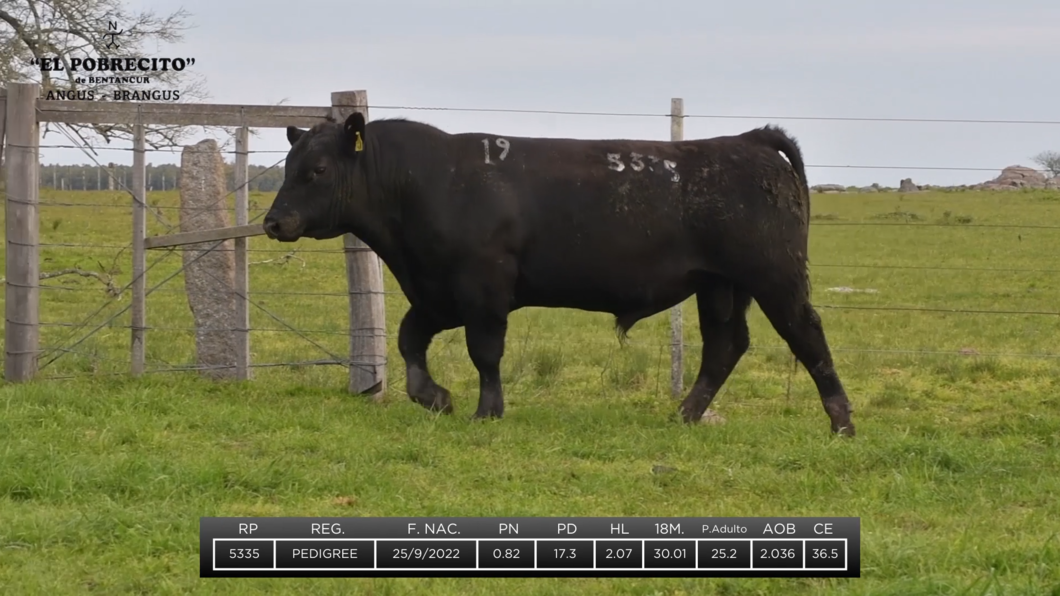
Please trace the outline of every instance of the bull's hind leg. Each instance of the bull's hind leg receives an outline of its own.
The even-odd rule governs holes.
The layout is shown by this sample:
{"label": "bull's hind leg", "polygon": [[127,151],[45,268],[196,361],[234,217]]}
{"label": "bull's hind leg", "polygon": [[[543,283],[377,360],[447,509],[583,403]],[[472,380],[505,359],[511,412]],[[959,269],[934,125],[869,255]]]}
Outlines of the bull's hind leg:
{"label": "bull's hind leg", "polygon": [[477,419],[493,417],[502,418],[504,411],[504,402],[500,371],[500,364],[504,353],[507,324],[506,316],[496,316],[491,313],[479,313],[476,317],[466,322],[465,327],[468,353],[479,374],[480,384],[479,403],[473,418]]}
{"label": "bull's hind leg", "polygon": [[685,422],[692,423],[700,419],[749,346],[749,334],[746,317],[751,298],[749,294],[735,289],[728,282],[715,278],[697,292],[696,296],[702,340],[702,360],[698,376],[688,395],[681,405],[681,413]]}
{"label": "bull's hind leg", "polygon": [[406,390],[411,400],[431,410],[449,414],[453,411],[450,392],[436,383],[430,375],[427,365],[427,350],[434,336],[441,331],[440,327],[430,322],[417,311],[415,307],[410,307],[400,324],[398,342],[399,350],[406,364],[407,381]]}
{"label": "bull's hind leg", "polygon": [[473,419],[503,418],[504,404],[500,368],[505,349],[505,344],[512,289],[516,272],[514,259],[502,258],[482,259],[469,266],[461,273],[458,294],[458,300],[465,329],[465,336],[468,354],[479,374],[480,380],[479,403]]}
{"label": "bull's hind leg", "polygon": [[837,375],[819,316],[810,303],[804,285],[794,283],[793,287],[771,288],[755,297],[760,307],[778,333],[788,344],[793,353],[810,374],[818,390],[824,408],[830,419],[832,432],[847,436],[855,436],[855,429],[850,417],[852,408],[844,389]]}

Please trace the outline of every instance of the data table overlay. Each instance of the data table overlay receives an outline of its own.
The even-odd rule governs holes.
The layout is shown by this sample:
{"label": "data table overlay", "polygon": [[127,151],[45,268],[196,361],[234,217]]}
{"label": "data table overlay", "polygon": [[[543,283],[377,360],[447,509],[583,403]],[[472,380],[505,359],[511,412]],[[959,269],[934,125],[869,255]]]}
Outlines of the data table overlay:
{"label": "data table overlay", "polygon": [[356,517],[232,517],[204,517],[200,519],[200,577],[810,577],[860,577],[860,517],[751,517],[729,518],[695,517]]}

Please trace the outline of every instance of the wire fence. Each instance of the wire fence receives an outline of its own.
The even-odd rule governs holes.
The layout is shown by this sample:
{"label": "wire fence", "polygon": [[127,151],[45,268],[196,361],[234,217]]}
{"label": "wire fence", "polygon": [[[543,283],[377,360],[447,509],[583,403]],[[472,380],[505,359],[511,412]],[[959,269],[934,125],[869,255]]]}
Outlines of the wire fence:
{"label": "wire fence", "polygon": [[[1060,358],[1060,312],[1056,307],[1060,281],[1060,220],[1060,191],[1036,193],[996,192],[946,196],[884,193],[843,196],[814,195],[810,258],[814,297],[835,355],[840,359],[1017,358],[1054,362]],[[97,157],[101,152],[130,152],[131,148],[89,146],[58,125],[65,143],[41,144],[41,148],[79,149],[102,175],[113,179],[114,190],[66,191],[53,188],[40,176],[41,379],[127,375],[130,324],[127,296],[133,282],[128,265],[134,196],[127,184]],[[355,367],[349,360],[344,251],[341,241],[300,241],[287,247],[260,237],[249,238],[252,369],[307,372],[320,366]],[[520,374],[527,361],[534,370],[580,363],[608,368],[618,346],[608,315],[530,308],[512,314],[505,367]],[[195,329],[185,290],[180,287],[186,265],[171,258],[181,247],[149,252],[150,304],[145,374],[201,371],[208,368],[195,364]],[[626,364],[657,380],[664,377],[670,364],[660,356],[670,344],[663,313],[638,324],[626,345]],[[684,118],[909,122],[1056,126],[1060,121],[760,116],[688,114]],[[178,230],[179,190],[148,192],[149,237]],[[790,352],[758,311],[752,313],[752,355],[759,354],[779,365],[790,365]],[[369,106],[373,110],[429,110],[671,118],[669,114],[401,106]],[[685,386],[698,370],[699,339],[694,300],[684,304]],[[404,296],[388,276],[384,292],[387,316],[385,334],[393,353],[397,327],[407,307]],[[431,358],[463,358],[461,329],[439,335]],[[1001,171],[997,168],[816,164],[809,168]],[[266,214],[273,193],[250,192],[250,224]],[[248,150],[248,154],[282,154],[256,176],[283,169],[286,151]],[[217,241],[213,251],[233,250]],[[231,214],[234,189],[226,198]],[[390,377],[404,375],[392,366]]]}
{"label": "wire fence", "polygon": [[[828,164],[806,163],[805,167],[811,169],[840,169],[875,170],[942,171],[967,172],[980,172],[997,173],[1004,168],[993,167],[943,166],[905,165],[853,164]],[[78,145],[60,144],[40,144],[41,149],[89,149],[93,151],[128,153],[133,151],[132,147],[94,146],[83,147]],[[286,155],[287,150],[249,150],[245,153],[267,155]],[[182,150],[178,148],[151,149],[153,153],[164,153],[179,154]],[[1052,174],[1050,170],[1038,168],[1027,168],[1045,174]],[[222,150],[221,154],[235,155],[235,150]]]}

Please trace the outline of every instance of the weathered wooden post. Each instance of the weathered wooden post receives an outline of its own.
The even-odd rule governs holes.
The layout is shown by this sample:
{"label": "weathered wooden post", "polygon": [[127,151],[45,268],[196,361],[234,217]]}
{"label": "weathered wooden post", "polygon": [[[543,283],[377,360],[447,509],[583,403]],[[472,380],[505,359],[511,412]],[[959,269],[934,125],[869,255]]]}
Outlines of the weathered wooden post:
{"label": "weathered wooden post", "polygon": [[[350,327],[350,353],[348,390],[352,393],[370,395],[377,401],[383,398],[386,388],[387,353],[385,307],[383,291],[381,260],[365,243],[351,234],[343,236],[346,262],[349,299]],[[363,90],[336,92],[331,93],[332,117],[342,124],[348,116],[355,112],[360,112],[368,122],[367,92]]]}
{"label": "weathered wooden post", "polygon": [[[683,304],[679,303],[670,309],[671,347],[671,392],[674,397],[680,397],[683,392],[683,324],[682,308]],[[671,98],[671,114],[670,125],[671,141],[683,141],[683,127],[684,111],[682,98]]]}
{"label": "weathered wooden post", "polygon": [[[234,332],[236,377],[239,381],[251,379],[249,335],[250,324],[249,317],[249,266],[247,249],[249,240],[245,237],[234,239],[235,290],[235,328]],[[247,225],[248,221],[249,188],[248,153],[249,128],[245,124],[236,130],[235,147],[236,155],[234,164],[235,202],[235,218],[237,227]]]}
{"label": "weathered wooden post", "polygon": [[8,86],[6,102],[7,170],[6,188],[5,329],[5,379],[9,382],[24,382],[32,379],[36,373],[39,353],[39,240],[38,187],[39,165],[39,125],[36,112],[41,87],[34,83],[13,83]]}
{"label": "weathered wooden post", "polygon": [[3,182],[6,177],[5,174],[4,149],[5,141],[6,103],[6,88],[0,87],[0,188],[3,188]]}
{"label": "weathered wooden post", "polygon": [[145,131],[143,123],[134,124],[133,135],[132,232],[132,279],[130,312],[131,344],[131,375],[136,376],[142,375],[145,369],[146,297],[146,252],[145,248],[146,228],[146,164]]}

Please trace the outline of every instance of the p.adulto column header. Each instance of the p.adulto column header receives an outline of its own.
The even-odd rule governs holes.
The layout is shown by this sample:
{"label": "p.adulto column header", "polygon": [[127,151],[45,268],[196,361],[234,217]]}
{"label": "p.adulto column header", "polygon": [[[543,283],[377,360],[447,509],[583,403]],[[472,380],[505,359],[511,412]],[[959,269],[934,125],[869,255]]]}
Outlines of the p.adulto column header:
{"label": "p.adulto column header", "polygon": [[515,538],[538,539],[563,537],[594,539],[627,538],[631,539],[667,537],[674,538],[860,538],[860,517],[676,517],[672,518],[660,517],[320,517],[230,518],[204,517],[199,521],[202,538],[375,538],[479,538]]}

